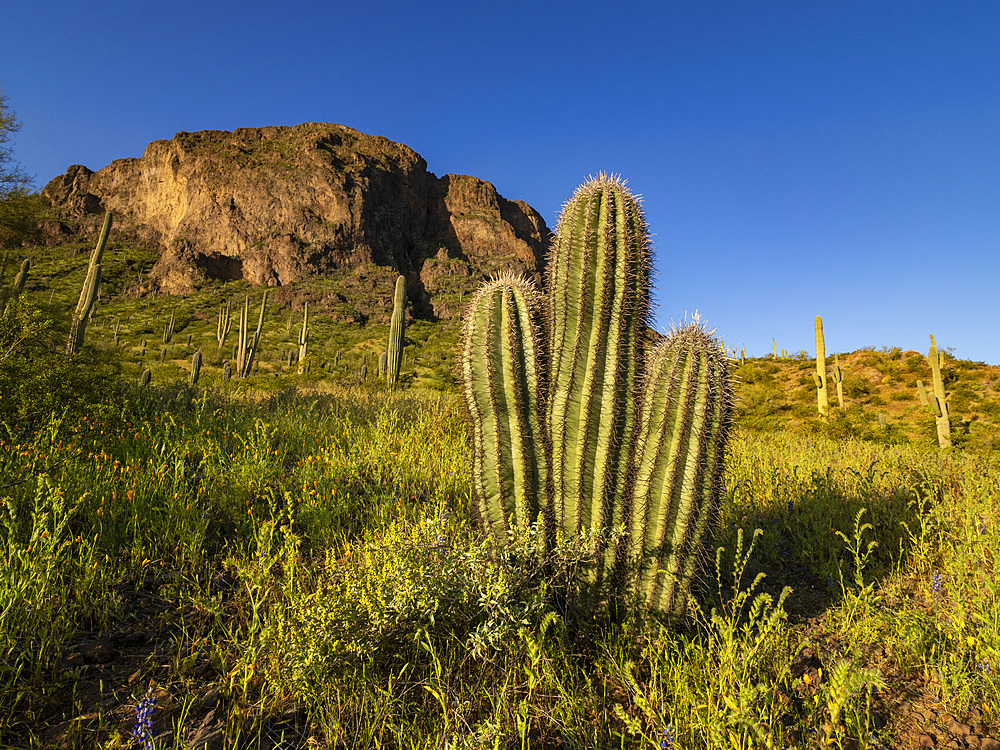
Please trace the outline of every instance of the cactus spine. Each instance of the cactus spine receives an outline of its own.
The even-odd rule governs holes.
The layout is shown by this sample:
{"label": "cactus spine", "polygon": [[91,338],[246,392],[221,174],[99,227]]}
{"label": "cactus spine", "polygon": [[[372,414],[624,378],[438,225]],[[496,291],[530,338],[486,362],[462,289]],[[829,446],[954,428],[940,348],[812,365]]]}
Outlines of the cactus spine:
{"label": "cactus spine", "polygon": [[929,402],[935,415],[938,441],[941,449],[951,448],[950,411],[946,398],[941,371],[944,361],[944,356],[937,349],[933,334],[930,335],[931,345],[928,360],[932,373],[932,385],[933,391],[929,398]]}
{"label": "cactus spine", "polygon": [[220,305],[219,316],[217,327],[217,339],[220,353],[225,345],[225,341],[232,326],[230,306],[228,301],[224,308]]}
{"label": "cactus spine", "polygon": [[67,343],[67,355],[76,354],[84,344],[87,322],[94,310],[99,291],[102,272],[101,260],[109,237],[112,221],[112,214],[109,210],[106,214],[97,245],[91,255],[85,280],[77,306],[73,316],[69,337]]}
{"label": "cactus spine", "polygon": [[387,359],[385,373],[387,381],[390,385],[396,385],[399,380],[405,330],[405,317],[406,289],[405,278],[401,274],[396,281],[393,310],[390,325],[387,352]]}
{"label": "cactus spine", "polygon": [[672,333],[651,352],[642,400],[641,422],[637,441],[631,539],[633,560],[638,559],[638,593],[641,601],[675,619],[682,615],[705,535],[714,517],[723,484],[723,463],[734,404],[725,352],[697,321]]}
{"label": "cactus spine", "polygon": [[[544,431],[544,391],[541,348],[543,299],[531,281],[504,274],[485,285],[471,299],[465,318],[461,362],[464,396],[469,409],[473,449],[473,481],[481,515],[499,545],[507,544],[509,525],[523,529],[531,525],[539,515],[548,482],[546,439]],[[554,517],[549,513],[546,518],[546,536],[550,545],[555,538]]]}
{"label": "cactus spine", "polygon": [[243,379],[250,376],[254,362],[254,357],[258,353],[259,341],[262,330],[266,306],[267,294],[266,289],[262,296],[259,318],[255,332],[251,337],[249,329],[249,296],[245,297],[244,304],[240,319],[239,342],[237,346],[237,376]]}
{"label": "cactus spine", "polygon": [[815,321],[816,351],[816,372],[813,377],[817,388],[818,412],[821,418],[826,419],[829,415],[829,406],[825,354],[825,343],[821,316],[816,316]]}
{"label": "cactus spine", "polygon": [[196,385],[199,378],[202,361],[202,354],[200,350],[197,350],[192,357],[192,361],[190,378],[190,382],[192,385]]}
{"label": "cactus spine", "polygon": [[303,322],[299,332],[298,341],[298,362],[299,366],[298,370],[301,375],[304,371],[308,350],[308,300],[304,304]]}

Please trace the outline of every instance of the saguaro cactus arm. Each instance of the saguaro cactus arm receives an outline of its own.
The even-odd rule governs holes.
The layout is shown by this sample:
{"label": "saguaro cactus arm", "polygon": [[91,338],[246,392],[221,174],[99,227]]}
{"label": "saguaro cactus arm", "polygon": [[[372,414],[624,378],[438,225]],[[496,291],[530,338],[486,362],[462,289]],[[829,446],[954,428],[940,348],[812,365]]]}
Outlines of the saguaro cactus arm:
{"label": "saguaro cactus arm", "polygon": [[690,583],[696,567],[703,540],[714,517],[721,494],[724,457],[733,415],[733,395],[725,351],[697,321],[675,331],[652,351],[642,397],[640,426],[637,437],[636,474],[632,501],[631,532],[632,566],[638,565],[637,591],[641,602],[674,618],[683,615]]}
{"label": "saguaro cactus arm", "polygon": [[562,532],[575,537],[582,529],[607,530],[621,522],[619,494],[628,474],[629,449],[635,428],[644,338],[648,320],[650,251],[647,230],[638,199],[629,192],[621,180],[601,175],[579,186],[562,211],[548,267],[549,332],[551,385],[547,413],[552,446],[555,515]]}
{"label": "saguaro cactus arm", "polygon": [[[473,447],[473,485],[482,518],[499,545],[507,545],[509,525],[525,528],[538,518],[548,484],[547,438],[544,429],[544,376],[542,368],[542,303],[539,293],[530,281],[509,275],[502,275],[478,291],[469,303],[464,323],[461,368],[465,401],[469,412]],[[553,514],[545,513],[546,530],[539,542],[554,541],[555,531]]]}

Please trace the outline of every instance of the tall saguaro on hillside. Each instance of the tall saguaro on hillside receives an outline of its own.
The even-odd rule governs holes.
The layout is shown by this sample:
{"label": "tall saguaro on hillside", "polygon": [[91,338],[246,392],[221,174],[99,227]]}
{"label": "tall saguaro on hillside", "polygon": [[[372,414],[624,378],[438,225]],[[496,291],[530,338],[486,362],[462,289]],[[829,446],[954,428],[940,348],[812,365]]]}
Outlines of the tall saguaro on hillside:
{"label": "tall saguaro on hillside", "polygon": [[75,312],[73,316],[66,350],[68,355],[76,354],[84,344],[87,322],[90,318],[97,300],[102,274],[101,262],[108,239],[112,223],[112,212],[106,213],[102,229],[97,244],[90,257],[87,273]]}
{"label": "tall saguaro on hillside", "polygon": [[824,419],[829,416],[829,404],[825,355],[825,343],[821,316],[816,316],[815,321],[816,349],[816,372],[813,377],[817,388],[818,408],[819,415]]}

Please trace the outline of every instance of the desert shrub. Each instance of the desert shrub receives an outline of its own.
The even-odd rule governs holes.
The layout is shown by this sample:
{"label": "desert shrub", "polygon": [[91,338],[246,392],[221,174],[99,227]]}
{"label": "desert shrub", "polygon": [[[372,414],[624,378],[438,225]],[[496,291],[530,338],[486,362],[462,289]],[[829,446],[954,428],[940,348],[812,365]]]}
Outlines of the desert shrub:
{"label": "desert shrub", "polygon": [[45,422],[51,414],[65,412],[72,416],[93,415],[98,406],[117,390],[121,374],[120,360],[117,353],[88,347],[70,359],[63,354],[64,341],[53,328],[52,321],[46,319],[37,309],[20,301],[12,305],[0,324],[0,346],[7,355],[0,360],[0,391],[4,396],[0,401],[0,421],[24,420]]}

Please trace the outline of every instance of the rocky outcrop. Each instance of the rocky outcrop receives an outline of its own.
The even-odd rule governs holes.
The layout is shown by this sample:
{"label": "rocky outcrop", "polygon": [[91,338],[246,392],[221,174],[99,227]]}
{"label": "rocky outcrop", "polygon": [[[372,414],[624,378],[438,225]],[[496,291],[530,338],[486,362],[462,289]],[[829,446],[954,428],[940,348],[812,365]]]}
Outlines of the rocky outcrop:
{"label": "rocky outcrop", "polygon": [[149,285],[166,293],[189,294],[208,279],[244,279],[255,285],[282,286],[316,274],[356,274],[373,265],[406,275],[409,296],[438,318],[454,315],[461,293],[475,289],[481,279],[502,268],[540,274],[550,233],[541,216],[524,202],[506,200],[488,182],[469,176],[449,175],[439,178],[427,171],[425,160],[407,146],[335,124],[306,123],[302,125],[177,134],[173,139],[150,142],[141,158],[118,159],[97,173],[76,164],[41,190],[62,218],[92,225],[103,210],[116,213],[115,236],[156,247],[162,255],[150,274]]}

